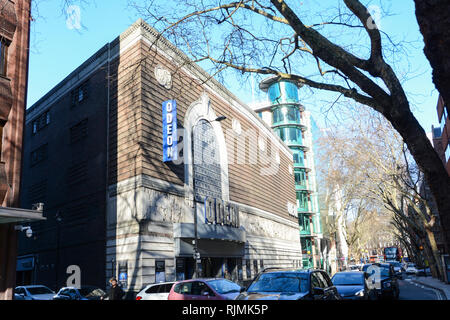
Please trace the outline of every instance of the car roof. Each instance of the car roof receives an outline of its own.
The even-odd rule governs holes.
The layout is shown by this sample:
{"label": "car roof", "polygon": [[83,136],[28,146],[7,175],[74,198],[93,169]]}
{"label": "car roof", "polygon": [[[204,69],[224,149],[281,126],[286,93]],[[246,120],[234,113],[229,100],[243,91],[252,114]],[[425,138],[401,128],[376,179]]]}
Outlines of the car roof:
{"label": "car roof", "polygon": [[260,272],[262,273],[281,272],[289,272],[306,273],[310,273],[316,271],[325,271],[323,270],[315,269],[311,268],[307,269],[291,268],[277,268],[273,267],[275,268],[267,268]]}
{"label": "car roof", "polygon": [[335,273],[338,274],[361,274],[361,275],[365,273],[361,271],[342,271],[340,272]]}
{"label": "car roof", "polygon": [[169,282],[162,282],[149,284],[144,287],[146,288],[159,285],[174,284],[175,282],[176,281],[173,281]]}
{"label": "car roof", "polygon": [[22,286],[18,286],[15,288],[32,288],[43,287],[48,288],[47,286],[43,285],[26,285]]}

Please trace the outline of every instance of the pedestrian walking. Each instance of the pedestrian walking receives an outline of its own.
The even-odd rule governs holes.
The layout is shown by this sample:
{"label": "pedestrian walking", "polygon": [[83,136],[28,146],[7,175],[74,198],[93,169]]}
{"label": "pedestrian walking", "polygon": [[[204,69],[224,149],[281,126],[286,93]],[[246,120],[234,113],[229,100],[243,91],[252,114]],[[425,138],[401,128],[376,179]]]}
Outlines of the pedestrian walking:
{"label": "pedestrian walking", "polygon": [[101,298],[103,300],[107,298],[110,300],[122,300],[122,299],[125,294],[121,287],[118,284],[117,279],[113,278],[111,278],[109,282],[110,282],[111,286],[106,295]]}

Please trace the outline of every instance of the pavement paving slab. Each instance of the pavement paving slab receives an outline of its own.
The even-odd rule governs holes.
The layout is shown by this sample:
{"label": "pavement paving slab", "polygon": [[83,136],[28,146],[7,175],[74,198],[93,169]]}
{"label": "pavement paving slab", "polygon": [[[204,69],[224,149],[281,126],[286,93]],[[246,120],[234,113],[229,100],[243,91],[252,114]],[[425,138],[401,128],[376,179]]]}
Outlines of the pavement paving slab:
{"label": "pavement paving slab", "polygon": [[419,276],[418,277],[412,278],[411,281],[415,282],[424,286],[432,288],[437,290],[441,292],[442,295],[445,300],[450,300],[450,284],[447,284],[435,278],[428,276],[429,277]]}

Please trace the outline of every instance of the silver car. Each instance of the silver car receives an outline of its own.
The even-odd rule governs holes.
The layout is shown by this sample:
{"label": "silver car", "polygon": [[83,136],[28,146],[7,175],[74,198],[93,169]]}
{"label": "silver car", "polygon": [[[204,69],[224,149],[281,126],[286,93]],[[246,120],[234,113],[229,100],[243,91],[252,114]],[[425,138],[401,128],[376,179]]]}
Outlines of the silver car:
{"label": "silver car", "polygon": [[22,300],[52,300],[54,295],[55,295],[55,292],[43,285],[29,285],[27,286],[19,286],[15,288],[15,295],[17,295],[24,299],[20,299]]}

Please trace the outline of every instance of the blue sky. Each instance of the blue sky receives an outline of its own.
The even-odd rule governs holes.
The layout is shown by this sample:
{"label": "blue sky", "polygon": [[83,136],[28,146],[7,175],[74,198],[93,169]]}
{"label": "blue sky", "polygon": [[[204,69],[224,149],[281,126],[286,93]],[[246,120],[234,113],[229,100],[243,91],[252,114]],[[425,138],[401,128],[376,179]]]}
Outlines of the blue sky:
{"label": "blue sky", "polygon": [[[106,43],[112,40],[125,30],[135,21],[139,18],[136,13],[128,8],[126,0],[100,0],[92,1],[81,7],[81,30],[71,29],[67,26],[67,17],[63,13],[60,0],[35,0],[40,12],[33,13],[35,20],[32,24],[28,95],[28,108]],[[438,125],[436,110],[438,94],[432,82],[431,75],[431,68],[423,52],[423,41],[414,14],[414,2],[410,0],[393,1],[388,11],[394,15],[381,18],[381,29],[395,37],[415,42],[408,51],[409,59],[400,66],[405,70],[409,65],[412,72],[405,75],[408,80],[403,84],[412,105],[413,113],[427,132],[431,130],[431,124]],[[320,126],[324,125],[322,111],[327,108],[328,94],[316,91],[313,98],[303,102],[306,108],[310,109]],[[244,102],[250,103],[252,99],[250,81],[246,86],[232,85],[227,87]],[[265,96],[260,94],[259,100]],[[326,0],[332,2],[336,0]]]}

